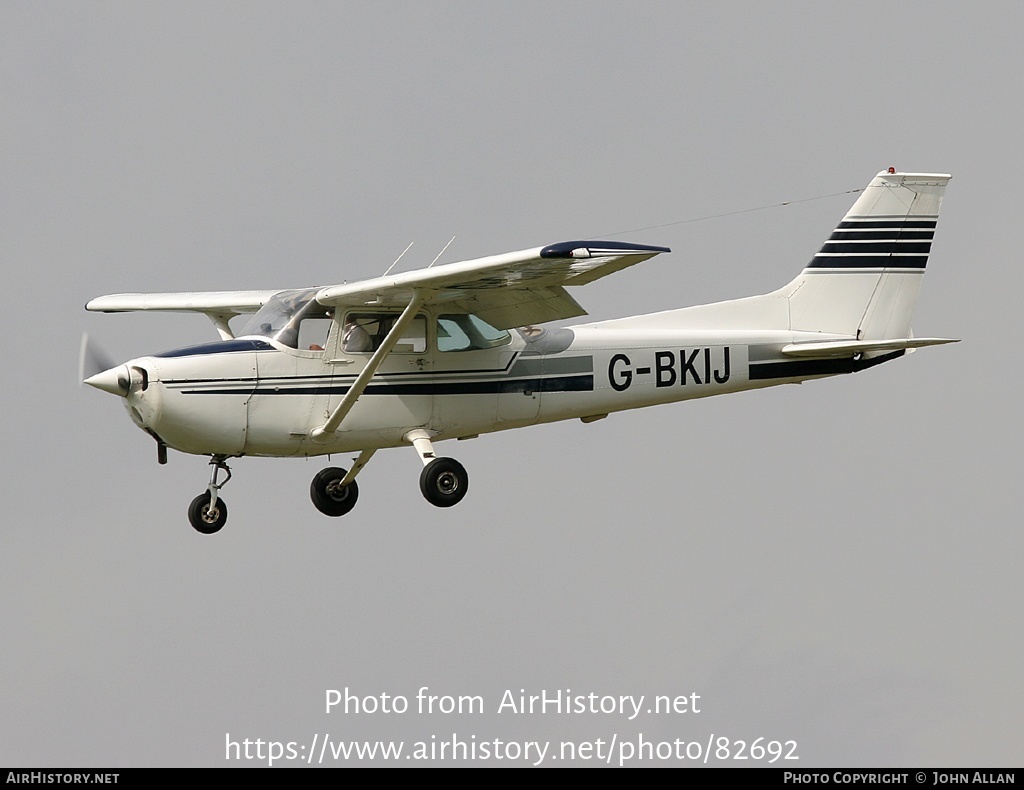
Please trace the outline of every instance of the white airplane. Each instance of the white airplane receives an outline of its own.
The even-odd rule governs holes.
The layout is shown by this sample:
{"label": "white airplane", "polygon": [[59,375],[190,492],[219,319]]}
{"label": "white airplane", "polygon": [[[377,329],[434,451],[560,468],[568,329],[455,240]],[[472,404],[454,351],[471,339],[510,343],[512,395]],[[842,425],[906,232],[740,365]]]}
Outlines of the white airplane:
{"label": "white airplane", "polygon": [[[784,288],[759,296],[561,328],[540,325],[587,314],[565,288],[585,284],[669,250],[663,247],[608,241],[572,241],[346,284],[292,290],[102,295],[85,305],[89,311],[114,312],[145,310],[199,312],[213,320],[221,340],[134,359],[87,377],[85,383],[121,397],[134,423],[157,441],[159,463],[166,463],[167,448],[212,458],[209,485],[189,506],[190,524],[207,535],[223,527],[228,512],[220,491],[231,476],[226,459],[244,456],[299,457],[358,452],[350,469],[326,467],[313,478],[310,491],[313,504],[326,516],[344,516],[357,503],[357,476],[378,449],[410,445],[424,462],[419,484],[426,500],[440,508],[457,504],[468,491],[468,473],[455,459],[435,455],[434,442],[567,419],[590,423],[616,411],[856,372],[892,360],[915,348],[957,341],[911,335],[911,315],[925,270],[948,174],[897,173],[891,168],[874,178],[811,261]],[[228,325],[231,317],[252,313],[237,333]]]}

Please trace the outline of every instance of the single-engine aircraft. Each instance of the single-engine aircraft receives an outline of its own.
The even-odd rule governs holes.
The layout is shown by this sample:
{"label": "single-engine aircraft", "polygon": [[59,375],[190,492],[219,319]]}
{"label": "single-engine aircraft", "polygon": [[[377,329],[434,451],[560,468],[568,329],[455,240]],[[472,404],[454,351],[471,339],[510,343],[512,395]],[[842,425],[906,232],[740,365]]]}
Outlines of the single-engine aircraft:
{"label": "single-engine aircraft", "polygon": [[[953,342],[949,339],[911,336],[911,316],[925,270],[948,174],[900,173],[891,168],[873,179],[819,250],[791,283],[765,295],[565,327],[542,325],[587,314],[568,291],[670,250],[664,247],[609,241],[571,241],[345,284],[286,290],[101,295],[86,304],[87,311],[186,311],[206,314],[219,332],[220,340],[136,358],[89,376],[84,383],[121,397],[133,422],[157,441],[159,463],[166,463],[167,448],[212,458],[209,485],[188,507],[189,522],[201,533],[214,534],[224,526],[228,512],[220,491],[232,476],[226,459],[244,456],[298,457],[357,452],[352,468],[327,467],[314,476],[309,490],[314,506],[329,517],[349,513],[358,499],[357,475],[379,449],[409,445],[423,461],[420,486],[424,498],[440,508],[458,504],[468,491],[468,473],[457,460],[436,455],[435,442],[567,419],[590,423],[617,411],[861,371],[894,359],[915,348]],[[253,314],[236,333],[228,322],[240,314]]]}

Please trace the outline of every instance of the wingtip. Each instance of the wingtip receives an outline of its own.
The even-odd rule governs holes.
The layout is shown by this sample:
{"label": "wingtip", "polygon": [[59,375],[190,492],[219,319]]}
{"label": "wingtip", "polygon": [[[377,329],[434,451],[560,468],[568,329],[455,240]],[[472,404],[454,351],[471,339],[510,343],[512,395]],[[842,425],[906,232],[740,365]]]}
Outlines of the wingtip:
{"label": "wingtip", "polygon": [[667,253],[672,251],[667,247],[615,241],[583,240],[556,243],[542,248],[539,255],[543,258],[570,258],[593,257],[608,255],[651,254]]}

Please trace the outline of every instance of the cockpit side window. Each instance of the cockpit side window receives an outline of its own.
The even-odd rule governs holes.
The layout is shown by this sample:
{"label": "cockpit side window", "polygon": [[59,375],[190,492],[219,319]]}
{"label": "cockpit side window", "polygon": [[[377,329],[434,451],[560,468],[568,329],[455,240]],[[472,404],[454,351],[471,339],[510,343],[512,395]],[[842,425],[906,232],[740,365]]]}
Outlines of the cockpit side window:
{"label": "cockpit side window", "polygon": [[299,350],[324,351],[333,321],[331,314],[326,314],[322,316],[310,316],[302,319],[299,325],[297,346]]}
{"label": "cockpit side window", "polygon": [[[342,350],[346,353],[372,353],[378,349],[399,317],[399,313],[383,313],[349,312],[345,317],[342,333]],[[392,353],[425,353],[427,344],[426,337],[427,319],[422,315],[417,315],[406,327],[402,335],[392,349]]]}
{"label": "cockpit side window", "polygon": [[469,314],[453,314],[438,316],[437,337],[438,350],[442,352],[455,352],[498,347],[509,343],[511,339],[510,333],[493,327],[475,315]]}

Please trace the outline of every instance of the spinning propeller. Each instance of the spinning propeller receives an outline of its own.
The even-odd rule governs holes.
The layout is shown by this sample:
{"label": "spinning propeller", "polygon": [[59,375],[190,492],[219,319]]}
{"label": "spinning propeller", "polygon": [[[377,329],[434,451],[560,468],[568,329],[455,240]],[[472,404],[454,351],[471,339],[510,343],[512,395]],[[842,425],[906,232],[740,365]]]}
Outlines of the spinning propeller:
{"label": "spinning propeller", "polygon": [[127,394],[130,386],[130,377],[127,369],[124,365],[119,366],[108,354],[91,341],[87,332],[83,332],[80,351],[79,368],[79,382],[83,383],[114,394],[123,396]]}

